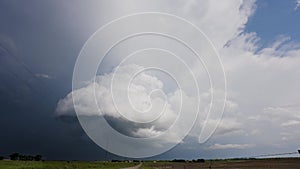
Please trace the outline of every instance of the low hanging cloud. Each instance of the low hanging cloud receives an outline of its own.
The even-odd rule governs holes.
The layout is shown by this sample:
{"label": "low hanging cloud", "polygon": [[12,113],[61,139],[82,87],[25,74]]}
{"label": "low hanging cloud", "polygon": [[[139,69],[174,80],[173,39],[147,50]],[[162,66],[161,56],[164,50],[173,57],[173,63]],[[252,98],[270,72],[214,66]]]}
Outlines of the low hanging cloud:
{"label": "low hanging cloud", "polygon": [[253,145],[249,144],[215,144],[210,146],[207,148],[214,150],[218,150],[233,149],[247,149],[253,147]]}
{"label": "low hanging cloud", "polygon": [[[160,134],[171,126],[175,121],[180,110],[178,103],[180,103],[181,96],[180,92],[182,92],[182,97],[193,105],[196,105],[197,98],[188,97],[183,92],[178,89],[171,93],[155,94],[155,91],[163,92],[163,82],[154,76],[143,72],[134,78],[128,88],[127,79],[136,72],[137,72],[143,68],[137,65],[132,64],[119,67],[118,71],[114,70],[108,74],[97,76],[94,82],[90,82],[84,87],[75,90],[59,101],[56,110],[56,116],[76,116],[74,106],[76,106],[76,112],[78,116],[104,116],[107,120],[114,128],[127,135],[137,137],[152,137]],[[140,114],[139,118],[143,121],[143,118],[149,118],[146,113],[154,113],[161,111],[162,115],[154,121],[149,123],[136,123],[125,118],[124,117],[130,116],[133,110],[132,107],[142,110],[150,110]],[[122,97],[123,101],[116,102],[116,101],[112,99],[113,91],[117,93],[128,93],[127,97]],[[194,110],[194,109],[187,106],[181,109],[185,112]],[[117,81],[112,91],[111,89],[111,84],[113,79]],[[132,101],[128,105],[126,101],[128,95]],[[120,114],[120,109],[124,114]],[[173,141],[171,137],[169,141]],[[98,104],[95,104],[95,99]]]}

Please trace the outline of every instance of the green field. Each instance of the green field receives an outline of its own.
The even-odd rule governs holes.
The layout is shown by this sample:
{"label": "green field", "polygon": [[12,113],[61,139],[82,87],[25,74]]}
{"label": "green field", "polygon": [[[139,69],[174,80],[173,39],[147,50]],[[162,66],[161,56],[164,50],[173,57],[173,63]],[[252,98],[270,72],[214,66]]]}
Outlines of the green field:
{"label": "green field", "polygon": [[139,164],[137,163],[132,163],[118,162],[114,163],[102,162],[77,162],[57,161],[46,161],[42,162],[28,161],[0,161],[0,169],[118,169],[126,167],[130,167]]}
{"label": "green field", "polygon": [[[279,158],[277,159],[265,159],[233,160],[208,160],[202,163],[190,162],[167,162],[157,161],[159,162],[147,161],[143,162],[141,169],[167,169],[165,168],[174,169],[198,169],[202,168],[209,169],[207,168],[224,169],[234,169],[238,168],[245,169],[263,169],[267,168],[272,169],[300,169],[300,158]],[[135,166],[140,163],[113,162],[83,162],[51,161],[37,162],[33,161],[0,161],[0,169],[117,169]]]}

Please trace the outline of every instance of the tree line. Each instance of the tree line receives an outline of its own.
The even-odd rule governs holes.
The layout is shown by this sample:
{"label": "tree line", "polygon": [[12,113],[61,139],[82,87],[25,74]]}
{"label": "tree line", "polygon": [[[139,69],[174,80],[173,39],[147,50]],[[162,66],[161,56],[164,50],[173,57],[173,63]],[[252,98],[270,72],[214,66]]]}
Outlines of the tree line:
{"label": "tree line", "polygon": [[[41,161],[42,159],[42,155],[25,155],[18,153],[11,153],[13,154],[9,155],[9,159],[12,160],[28,161]],[[2,156],[0,156],[0,160],[6,159]]]}

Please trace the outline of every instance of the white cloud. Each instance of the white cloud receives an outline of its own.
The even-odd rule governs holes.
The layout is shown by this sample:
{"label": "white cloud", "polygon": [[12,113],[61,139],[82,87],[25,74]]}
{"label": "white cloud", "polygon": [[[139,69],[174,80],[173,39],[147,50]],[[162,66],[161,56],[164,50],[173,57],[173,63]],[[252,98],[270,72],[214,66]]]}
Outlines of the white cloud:
{"label": "white cloud", "polygon": [[210,146],[209,145],[209,149],[218,150],[233,149],[247,149],[253,147],[253,145],[249,144],[215,144]]}
{"label": "white cloud", "polygon": [[[244,135],[238,133],[230,139],[235,140],[250,141],[255,144],[260,145],[264,145],[272,147],[271,145],[284,147],[295,146],[297,138],[299,139],[296,121],[298,121],[300,116],[299,97],[297,93],[300,93],[300,66],[300,52],[298,44],[291,42],[289,37],[281,36],[271,45],[259,50],[259,37],[254,33],[243,33],[229,42],[227,46],[220,51],[223,58],[224,64],[227,75],[228,89],[228,98],[234,100],[238,107],[238,113],[233,115],[228,114],[233,120],[237,120],[241,125],[239,126],[240,130],[244,131]],[[285,132],[285,136],[281,135]],[[287,139],[290,141],[288,144]],[[266,144],[268,141],[269,145]]]}
{"label": "white cloud", "polygon": [[[98,22],[102,21],[106,23],[112,20],[129,14],[141,12],[161,12],[173,14],[187,19],[195,24],[207,34],[217,48],[220,49],[227,43],[227,41],[236,36],[242,32],[249,18],[256,9],[255,0],[233,0],[229,1],[207,0],[188,0],[184,1],[180,0],[168,0],[162,1],[160,0],[144,1],[137,0],[127,1],[109,0],[111,1],[100,1],[96,3],[86,2],[84,6],[80,7],[76,6],[78,10],[78,16],[74,16],[74,18],[81,18],[80,14],[84,13],[90,16],[90,25],[85,25],[85,27],[91,27],[94,29],[101,26]],[[65,5],[69,7],[71,5],[65,2]],[[74,7],[70,9],[76,8]]]}
{"label": "white cloud", "polygon": [[206,33],[217,49],[222,49],[227,42],[231,39],[242,33],[246,23],[247,23],[249,17],[252,15],[256,8],[254,0],[247,1],[239,0],[229,1],[225,2],[215,1],[209,1],[201,0],[203,1],[190,0],[190,4],[182,1],[179,1],[182,3],[178,3],[179,6],[183,6],[183,4],[187,4],[188,8],[185,12],[180,13],[180,9],[177,13],[180,15],[185,17],[193,22],[205,33]]}
{"label": "white cloud", "polygon": [[282,127],[286,127],[290,126],[299,125],[300,123],[300,121],[295,120],[292,120],[285,122],[281,124]]}
{"label": "white cloud", "polygon": [[[189,104],[180,109],[181,94],[179,89],[171,93],[166,93],[162,94],[153,92],[158,90],[163,92],[163,83],[153,75],[143,72],[134,78],[134,79],[127,90],[128,80],[135,73],[142,69],[142,67],[137,65],[126,65],[118,68],[118,71],[114,70],[111,73],[96,77],[95,82],[90,82],[84,87],[75,90],[59,101],[56,110],[56,114],[59,116],[75,116],[74,106],[76,106],[76,112],[78,116],[104,116],[110,119],[111,122],[118,126],[117,128],[122,128],[127,135],[138,137],[151,137],[160,134],[171,126],[174,122],[181,109],[182,114],[193,111],[196,104],[197,98],[189,97],[182,91],[182,96]],[[152,117],[148,115],[160,113],[162,111],[162,115],[156,120],[150,123],[144,124],[135,123],[127,120],[123,117],[133,117],[139,120],[147,120]],[[179,133],[173,133],[174,135],[166,137],[166,141],[176,141],[176,134],[181,133],[180,129],[177,129]],[[95,97],[99,107],[95,104],[94,95],[95,91]],[[112,94],[116,94],[114,101],[112,98]],[[112,80],[114,80],[115,85],[111,86]],[[125,92],[126,96],[118,95]],[[136,110],[143,111],[147,110],[145,113],[136,111]],[[129,103],[126,99],[132,100]],[[112,90],[116,93],[111,93]],[[113,90],[110,89],[114,86]],[[192,125],[187,123],[186,125]]]}
{"label": "white cloud", "polygon": [[299,9],[300,5],[300,0],[296,0],[295,4],[296,2],[296,4],[294,9],[297,10]]}
{"label": "white cloud", "polygon": [[[226,71],[228,100],[225,111],[224,118],[216,132],[217,137],[211,138],[218,143],[218,139],[227,139],[233,141],[238,140],[242,142],[258,145],[281,145],[287,147],[297,145],[296,141],[300,139],[298,130],[299,126],[300,114],[299,99],[300,87],[300,43],[292,42],[290,38],[285,36],[278,36],[277,40],[272,44],[261,49],[260,43],[260,38],[255,32],[245,33],[244,28],[249,18],[256,9],[255,1],[231,0],[233,1],[203,1],[205,0],[175,1],[171,1],[161,1],[147,2],[137,1],[129,7],[125,5],[119,5],[112,9],[112,13],[107,17],[111,19],[134,12],[151,11],[168,12],[186,18],[194,23],[204,31],[216,46],[220,54]],[[92,93],[91,86],[90,86],[72,92],[58,103],[57,111],[60,115],[65,114],[71,114],[72,106],[72,95],[80,95],[81,100],[75,100],[81,107],[81,113],[94,115],[99,113],[95,107],[87,106]],[[112,105],[105,99],[110,95],[106,81],[111,78],[109,74],[105,76],[98,77],[95,86],[103,92],[98,94],[98,98],[103,100],[106,105],[101,105],[107,114],[116,118],[119,117]],[[141,136],[157,134],[165,129],[167,125],[158,126],[164,123],[157,123],[155,127],[149,126],[134,128],[133,135]],[[151,89],[151,85],[161,88],[163,83],[153,76],[145,75],[145,79],[140,79],[143,84]],[[143,88],[135,88],[134,92],[138,99],[136,101],[138,109],[144,109],[141,101],[147,101],[143,94],[138,94],[147,91]],[[210,149],[217,149],[251,147],[247,144],[215,144]],[[175,115],[174,103],[169,102],[169,110],[170,117],[164,117],[163,121],[171,122]],[[109,6],[114,6],[115,1],[107,2]],[[300,1],[297,1],[297,8],[299,7]],[[286,144],[286,140],[292,141]],[[200,120],[199,123],[204,122]]]}
{"label": "white cloud", "polygon": [[163,132],[159,131],[158,131],[154,129],[154,126],[153,126],[149,128],[140,128],[132,134],[136,135],[135,136],[139,137],[143,137],[143,138],[147,137],[151,137],[159,135]]}

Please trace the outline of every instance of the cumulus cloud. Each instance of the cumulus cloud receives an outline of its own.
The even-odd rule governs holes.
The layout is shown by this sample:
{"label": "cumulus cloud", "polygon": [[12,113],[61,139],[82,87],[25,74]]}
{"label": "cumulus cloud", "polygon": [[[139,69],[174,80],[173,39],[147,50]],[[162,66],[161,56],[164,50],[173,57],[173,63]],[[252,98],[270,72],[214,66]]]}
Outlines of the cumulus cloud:
{"label": "cumulus cloud", "polygon": [[[189,97],[185,95],[183,91],[178,90],[168,93],[154,93],[157,91],[163,92],[163,83],[156,77],[145,72],[142,72],[131,81],[130,86],[127,79],[131,79],[133,74],[142,69],[142,67],[137,65],[132,64],[128,65],[122,66],[108,74],[97,76],[94,81],[89,82],[86,86],[75,90],[59,101],[57,105],[56,112],[57,116],[75,116],[75,108],[78,116],[100,116],[105,117],[110,124],[116,129],[130,136],[139,137],[150,137],[161,134],[161,133],[169,128],[175,121],[181,109],[183,114],[188,111],[193,111],[192,107],[196,105],[197,98]],[[134,115],[134,119],[142,120],[146,120],[153,117],[150,114],[159,115],[157,119],[152,119],[155,121],[148,123],[142,123],[142,124],[129,119]],[[191,104],[180,109],[180,102],[181,97]],[[121,93],[125,93],[125,96],[117,95]],[[113,80],[116,85],[111,86]],[[111,98],[115,93],[115,99]],[[175,136],[169,139],[171,142]],[[94,104],[96,100],[98,104]],[[126,101],[128,98],[130,102]],[[122,99],[118,101],[117,99]]]}
{"label": "cumulus cloud", "polygon": [[236,0],[228,2],[222,1],[223,2],[217,1],[208,1],[204,0],[200,1],[195,0],[191,0],[187,2],[179,1],[178,5],[185,6],[185,10],[182,11],[181,15],[186,16],[190,20],[197,24],[197,26],[205,32],[215,45],[217,49],[221,49],[229,40],[243,32],[243,30],[250,16],[252,15],[256,8],[255,2],[254,0],[246,1],[240,0]]}
{"label": "cumulus cloud", "polygon": [[[115,14],[112,18],[133,12],[140,12],[140,9],[148,9],[145,11],[152,11],[167,12],[181,16],[190,20],[202,29],[208,36],[216,47],[220,54],[223,62],[227,78],[227,89],[228,99],[225,110],[224,117],[211,142],[219,142],[220,139],[237,140],[246,144],[216,144],[210,147],[212,149],[220,149],[235,148],[239,149],[253,147],[260,145],[264,145],[273,146],[280,145],[287,148],[296,145],[300,134],[298,130],[299,126],[300,114],[299,99],[300,87],[300,44],[292,41],[291,37],[283,36],[278,36],[276,40],[270,45],[264,47],[260,46],[260,37],[254,32],[246,33],[244,30],[246,23],[255,10],[256,6],[255,1],[245,1],[241,0],[221,2],[219,1],[201,1],[192,0],[188,1],[160,1],[156,3],[147,3],[137,2],[128,9],[120,5],[120,9],[115,9]],[[63,99],[59,101],[56,111],[58,115],[71,115],[74,111],[72,100],[72,95],[80,96],[78,100],[74,100],[79,106],[79,113],[86,115],[99,115],[99,111],[97,107],[88,106],[93,92],[93,86],[103,92],[96,93],[103,114],[119,120],[120,116],[109,101],[105,100],[110,96],[108,82],[112,77],[110,73],[96,78],[95,83],[89,83],[88,85],[69,94]],[[143,110],[147,108],[148,96],[147,88],[151,89],[156,88],[162,89],[164,84],[161,80],[154,76],[149,74],[144,74],[135,83],[132,89],[133,98],[136,98],[136,108]],[[162,119],[161,123],[150,124],[146,126],[139,126],[132,129],[131,134],[138,137],[151,136],[158,134],[166,129],[166,124],[170,125],[176,116],[175,100],[172,104],[170,95],[166,94],[168,102],[167,111],[167,116]],[[161,95],[157,95],[157,105],[162,105],[162,101],[166,99]],[[200,117],[199,124],[203,123],[203,116]],[[127,70],[123,70],[124,74],[119,76],[124,76]],[[194,99],[187,96],[186,99]],[[196,128],[195,133],[200,132]],[[191,134],[192,137],[198,134]],[[107,3],[115,3],[111,1]],[[251,141],[251,145],[247,144]],[[175,96],[176,92],[172,94]]]}
{"label": "cumulus cloud", "polygon": [[299,97],[296,93],[300,92],[299,88],[300,84],[299,74],[300,56],[299,44],[292,42],[290,38],[285,36],[278,36],[277,40],[270,45],[263,48],[259,45],[260,38],[254,33],[243,33],[228,42],[226,46],[220,51],[223,59],[227,77],[228,87],[228,99],[234,101],[235,112],[225,111],[223,122],[229,126],[234,126],[232,131],[227,134],[219,135],[218,130],[223,131],[219,128],[210,142],[219,142],[220,140],[235,141],[239,141],[246,144],[250,142],[255,147],[263,146],[268,147],[265,151],[269,151],[268,148],[284,148],[288,149],[298,145],[297,140],[299,140],[298,123],[300,114]]}

